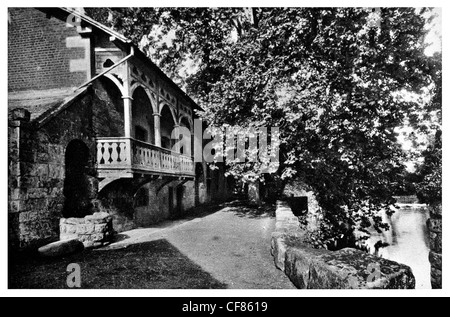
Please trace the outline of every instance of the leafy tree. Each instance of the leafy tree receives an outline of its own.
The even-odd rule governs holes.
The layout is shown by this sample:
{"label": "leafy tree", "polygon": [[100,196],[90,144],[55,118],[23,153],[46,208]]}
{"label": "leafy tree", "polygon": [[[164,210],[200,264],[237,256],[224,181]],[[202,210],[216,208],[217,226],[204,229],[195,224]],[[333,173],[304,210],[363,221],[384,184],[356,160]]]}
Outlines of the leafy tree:
{"label": "leafy tree", "polygon": [[[424,91],[433,96],[432,101],[439,99],[436,73],[440,71],[440,65],[436,58],[429,58],[424,54],[427,19],[422,14],[429,9],[401,8],[382,8],[378,10],[363,8],[155,8],[124,9],[117,8],[108,11],[112,17],[107,22],[133,39],[199,102],[205,110],[201,115],[211,126],[234,125],[249,127],[279,127],[281,144],[280,167],[273,177],[285,180],[295,177],[302,179],[317,192],[317,198],[325,213],[319,240],[324,244],[331,243],[373,220],[378,229],[386,228],[378,214],[381,209],[389,210],[394,202],[392,195],[405,172],[404,162],[407,158],[397,141],[398,133],[394,130],[406,122],[418,128],[432,106],[436,112],[441,108],[435,103],[424,103],[404,98],[405,93],[423,95]],[[262,178],[258,163],[235,164],[229,162],[228,173],[244,179]],[[90,14],[107,15],[91,9]]]}

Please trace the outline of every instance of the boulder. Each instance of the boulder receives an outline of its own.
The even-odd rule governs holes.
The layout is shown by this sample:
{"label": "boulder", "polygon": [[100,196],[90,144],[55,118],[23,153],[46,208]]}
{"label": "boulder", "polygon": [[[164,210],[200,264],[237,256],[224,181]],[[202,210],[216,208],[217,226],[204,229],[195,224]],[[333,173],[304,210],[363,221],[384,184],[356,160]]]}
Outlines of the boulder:
{"label": "boulder", "polygon": [[62,240],[51,243],[41,247],[38,250],[39,254],[46,257],[57,257],[66,255],[81,251],[84,249],[84,244],[77,239],[72,239],[70,240]]}

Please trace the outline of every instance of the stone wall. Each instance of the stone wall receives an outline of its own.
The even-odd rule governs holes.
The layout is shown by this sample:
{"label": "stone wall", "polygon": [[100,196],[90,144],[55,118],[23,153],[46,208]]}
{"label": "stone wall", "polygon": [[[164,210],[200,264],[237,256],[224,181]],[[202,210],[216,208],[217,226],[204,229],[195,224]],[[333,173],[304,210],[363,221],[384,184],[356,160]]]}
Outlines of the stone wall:
{"label": "stone wall", "polygon": [[[10,245],[13,249],[30,247],[34,248],[58,239],[59,233],[59,220],[62,214],[66,200],[64,193],[66,175],[65,156],[67,148],[70,142],[76,140],[85,144],[89,152],[89,156],[86,168],[86,183],[92,183],[91,180],[96,177],[95,163],[96,155],[96,146],[95,139],[99,132],[95,127],[102,126],[102,136],[109,131],[118,131],[121,127],[117,127],[115,121],[102,124],[95,123],[104,119],[100,116],[94,115],[93,108],[99,113],[107,112],[113,105],[98,98],[90,88],[83,93],[79,94],[65,105],[53,107],[42,116],[30,122],[30,113],[23,109],[15,109],[9,113],[8,128],[8,200],[9,204],[8,213],[8,232]],[[92,200],[96,197],[87,197]]]}
{"label": "stone wall", "polygon": [[[112,215],[114,231],[120,232],[130,230],[139,227],[145,227],[171,218],[182,217],[184,213],[190,209],[195,207],[195,186],[194,181],[189,181],[185,182],[177,179],[164,177],[156,179],[150,176],[147,181],[139,181],[131,179],[119,179],[107,185],[100,193],[99,197],[102,202],[103,207]],[[177,191],[181,187],[181,200],[178,202]],[[172,195],[169,195],[169,191],[172,191]],[[171,196],[172,202],[169,201]]]}
{"label": "stone wall", "polygon": [[[170,218],[173,217],[180,216],[188,210],[194,207],[195,190],[194,185],[194,181],[189,181],[180,185],[180,181],[174,181],[160,188],[160,186],[164,184],[165,180],[154,180],[142,186],[138,191],[145,191],[148,197],[148,199],[144,205],[136,205],[136,198],[135,201],[135,217],[136,226],[145,227]],[[182,186],[182,194],[181,201],[179,202],[177,200],[176,194],[178,186]],[[173,210],[170,210],[169,197],[169,190],[173,191],[172,202]],[[177,214],[178,203],[182,204],[178,207],[181,214]]]}
{"label": "stone wall", "polygon": [[430,206],[430,217],[427,222],[427,226],[429,230],[430,242],[430,248],[429,259],[431,267],[431,284],[433,289],[442,289],[442,205],[435,206]]}
{"label": "stone wall", "polygon": [[312,231],[316,230],[319,226],[320,220],[322,216],[322,211],[316,198],[314,191],[301,181],[293,180],[285,185],[282,195],[288,200],[290,196],[291,197],[305,197],[307,200],[307,209],[305,218],[307,222],[307,230]]}
{"label": "stone wall", "polygon": [[276,266],[286,274],[297,288],[306,289],[410,289],[415,287],[415,279],[411,270],[408,266],[374,256],[359,250],[347,248],[336,251],[330,251],[323,249],[315,249],[306,244],[304,237],[305,233],[300,230],[298,219],[285,202],[278,201],[276,212],[276,228],[272,235],[272,252]]}
{"label": "stone wall", "polygon": [[60,240],[67,240],[76,239],[82,242],[85,248],[95,247],[99,247],[110,243],[113,233],[112,218],[107,212],[97,212],[92,215],[85,216],[84,218],[60,218]]}
{"label": "stone wall", "polygon": [[11,247],[30,247],[57,239],[59,222],[64,207],[65,155],[65,150],[71,140],[75,139],[85,143],[91,153],[90,168],[89,173],[93,173],[95,146],[93,134],[90,130],[91,114],[91,97],[85,94],[78,99],[75,106],[66,109],[59,114],[57,120],[52,120],[40,127],[36,127],[37,123],[24,121],[13,115],[8,125],[9,151],[9,168],[8,187],[9,209],[9,228]]}

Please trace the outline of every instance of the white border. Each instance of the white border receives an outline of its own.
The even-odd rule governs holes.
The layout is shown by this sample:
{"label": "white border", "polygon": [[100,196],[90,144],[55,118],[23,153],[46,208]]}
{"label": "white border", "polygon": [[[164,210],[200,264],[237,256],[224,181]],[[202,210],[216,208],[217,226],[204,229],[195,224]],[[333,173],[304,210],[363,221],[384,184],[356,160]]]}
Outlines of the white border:
{"label": "white border", "polygon": [[[1,36],[2,53],[1,74],[2,99],[4,102],[1,110],[3,115],[2,128],[4,137],[0,138],[2,152],[0,166],[4,167],[3,181],[0,191],[3,215],[0,217],[2,254],[0,268],[0,296],[15,297],[29,297],[40,296],[51,297],[56,296],[67,297],[102,296],[115,297],[119,296],[130,297],[214,297],[313,297],[321,296],[388,297],[449,296],[449,286],[450,266],[443,267],[443,290],[437,290],[297,290],[140,290],[7,290],[7,250],[8,246],[7,215],[7,137],[7,24],[7,7],[29,7],[32,3],[22,0],[7,0],[2,3],[0,28],[2,29]],[[446,17],[448,10],[447,5],[448,1],[424,1],[398,0],[394,3],[390,1],[360,1],[336,1],[316,0],[308,2],[262,0],[258,1],[234,0],[221,1],[213,0],[205,0],[189,1],[185,0],[171,1],[152,0],[142,1],[127,1],[127,6],[173,6],[206,7],[214,6],[231,7],[255,6],[264,7],[296,6],[319,7],[330,6],[369,7],[373,6],[380,7],[386,6],[405,7],[442,7],[442,15]],[[449,196],[443,195],[443,220],[444,224],[443,245],[443,264],[450,263],[447,250],[450,227],[448,222],[449,202]],[[60,6],[77,7],[92,7],[92,1],[39,1],[39,6],[52,7]],[[443,34],[443,66],[444,72],[443,87],[449,87],[446,72],[449,68],[447,57],[448,47],[448,34]],[[96,0],[95,5],[99,7],[106,6],[124,6],[120,1],[112,1]],[[448,130],[443,128],[443,158],[447,157]],[[443,165],[443,193],[447,192],[448,174],[448,167]],[[449,30],[449,23],[447,19],[442,19],[442,30]],[[448,112],[447,107],[443,106],[443,122],[447,122]],[[444,105],[448,104],[448,91],[444,89],[443,100]]]}

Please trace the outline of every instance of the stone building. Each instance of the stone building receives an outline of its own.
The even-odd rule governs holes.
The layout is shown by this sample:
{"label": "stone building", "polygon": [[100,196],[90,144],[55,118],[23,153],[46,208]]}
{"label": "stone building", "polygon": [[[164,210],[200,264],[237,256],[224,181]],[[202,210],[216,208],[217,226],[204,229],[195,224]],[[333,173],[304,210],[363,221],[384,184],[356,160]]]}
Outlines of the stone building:
{"label": "stone building", "polygon": [[170,132],[177,127],[187,127],[193,136],[196,111],[201,108],[153,63],[149,58],[126,38],[85,15],[81,11],[69,8],[9,8],[8,33],[8,154],[9,244],[13,249],[35,247],[58,239],[60,217],[83,217],[101,209],[112,215],[114,229],[118,232],[138,227],[144,227],[167,218],[179,216],[197,205],[228,198],[227,184],[222,167],[211,171],[204,162],[194,162],[192,148],[184,147],[173,149],[174,142]]}

